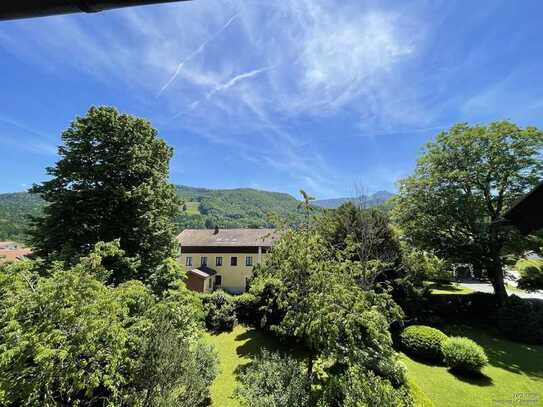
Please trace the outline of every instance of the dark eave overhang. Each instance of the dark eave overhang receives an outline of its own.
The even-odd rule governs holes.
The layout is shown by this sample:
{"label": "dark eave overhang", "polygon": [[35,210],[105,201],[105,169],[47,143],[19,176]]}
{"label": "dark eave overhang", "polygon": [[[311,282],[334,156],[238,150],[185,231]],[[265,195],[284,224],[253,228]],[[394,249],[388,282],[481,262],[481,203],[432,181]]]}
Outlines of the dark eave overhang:
{"label": "dark eave overhang", "polygon": [[503,219],[500,223],[505,224],[512,225],[519,229],[522,234],[526,235],[543,228],[543,180],[539,185],[517,202],[504,214]]}
{"label": "dark eave overhang", "polygon": [[80,12],[93,13],[116,8],[154,4],[181,1],[187,0],[0,0],[0,20],[5,20],[38,17],[61,14],[75,13]]}

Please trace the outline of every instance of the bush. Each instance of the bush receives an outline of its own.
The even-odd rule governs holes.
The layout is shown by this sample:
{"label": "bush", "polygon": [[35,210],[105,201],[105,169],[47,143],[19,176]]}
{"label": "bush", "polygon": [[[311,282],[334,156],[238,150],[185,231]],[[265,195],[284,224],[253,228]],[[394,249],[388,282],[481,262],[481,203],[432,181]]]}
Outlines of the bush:
{"label": "bush", "polygon": [[204,295],[203,300],[204,307],[206,314],[205,321],[207,328],[216,332],[231,331],[237,323],[236,312],[234,301],[231,295],[224,292],[224,291],[219,290],[209,294]]}
{"label": "bush", "polygon": [[256,322],[257,310],[256,302],[257,298],[251,293],[247,292],[233,298],[234,303],[235,307],[235,313],[239,321],[248,324],[253,324]]}
{"label": "bush", "polygon": [[244,406],[261,407],[272,406],[276,407],[305,406],[309,405],[309,390],[310,385],[303,365],[290,356],[273,353],[264,350],[259,357],[242,371],[239,377],[240,384],[236,389],[235,394]]}
{"label": "bush", "polygon": [[464,295],[450,294],[429,295],[427,312],[434,314],[449,321],[452,319],[463,321],[468,320],[476,320],[488,323],[489,319],[494,318],[499,307],[494,294],[488,293],[476,292]]}
{"label": "bush", "polygon": [[252,306],[253,310],[252,309],[254,321],[259,327],[267,330],[271,327],[280,323],[283,318],[285,313],[279,305],[278,300],[283,284],[279,279],[272,277],[262,277],[253,280],[249,292],[251,294],[256,298]]}
{"label": "bush", "polygon": [[480,371],[489,362],[483,348],[472,340],[464,337],[451,337],[444,341],[442,345],[442,351],[444,356],[444,360],[447,366],[454,370],[464,373],[475,373]]}
{"label": "bush", "polygon": [[400,341],[402,349],[407,353],[413,356],[432,361],[438,361],[442,360],[441,344],[447,339],[447,335],[437,329],[431,327],[419,325],[412,325],[403,330],[403,331],[400,335]]}
{"label": "bush", "polygon": [[49,270],[41,269],[40,261],[27,261],[15,263],[0,270],[0,328],[0,405],[15,406],[112,406],[129,405],[134,407],[167,405],[188,406],[199,406],[206,397],[208,388],[216,373],[216,359],[212,350],[200,342],[201,303],[196,296],[182,285],[170,290],[159,299],[140,281],[129,281],[116,286],[108,286],[95,277],[97,269],[102,269],[101,257],[95,253],[89,257],[80,259],[79,263],[68,269],[61,263],[54,263]]}
{"label": "bush", "polygon": [[525,290],[530,291],[535,291],[543,288],[543,260],[539,259],[532,259],[528,260],[519,260],[516,264],[515,268],[520,272],[521,276],[518,282],[518,287]]}
{"label": "bush", "polygon": [[510,338],[517,341],[530,344],[543,344],[543,301],[534,299],[522,299],[515,295],[511,295],[506,301],[504,305],[499,309],[498,316],[498,326],[503,333]]}
{"label": "bush", "polygon": [[324,388],[324,391],[318,404],[319,407],[330,406],[356,407],[363,406],[398,407],[409,407],[414,405],[413,399],[406,384],[395,387],[390,381],[374,373],[370,370],[366,370],[359,366],[350,366],[342,375],[332,377]]}

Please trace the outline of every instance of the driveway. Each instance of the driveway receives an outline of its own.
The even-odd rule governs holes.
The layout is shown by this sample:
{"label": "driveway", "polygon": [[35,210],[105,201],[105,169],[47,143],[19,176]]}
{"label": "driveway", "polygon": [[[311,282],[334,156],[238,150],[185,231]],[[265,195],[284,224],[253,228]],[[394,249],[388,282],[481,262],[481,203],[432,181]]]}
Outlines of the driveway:
{"label": "driveway", "polygon": [[[494,291],[492,286],[490,283],[478,282],[461,282],[460,285],[473,290],[476,291],[488,293],[493,293]],[[526,292],[522,291],[515,291],[507,289],[509,295],[514,294],[522,298],[530,298],[543,299],[543,293],[541,290],[537,292],[531,293]]]}

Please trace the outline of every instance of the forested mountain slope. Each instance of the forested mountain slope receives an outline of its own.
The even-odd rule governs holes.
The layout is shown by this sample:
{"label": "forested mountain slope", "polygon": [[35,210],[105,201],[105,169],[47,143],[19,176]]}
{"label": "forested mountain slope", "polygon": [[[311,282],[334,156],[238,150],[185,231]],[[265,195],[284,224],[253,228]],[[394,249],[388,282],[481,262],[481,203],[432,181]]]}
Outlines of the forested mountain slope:
{"label": "forested mountain slope", "polygon": [[[298,208],[299,201],[287,193],[271,192],[248,188],[230,189],[209,189],[186,186],[176,186],[178,196],[185,203],[181,205],[179,216],[175,219],[179,231],[188,228],[212,228],[216,226],[223,228],[264,227],[274,226],[274,222],[270,220],[269,214],[273,213],[290,224],[299,224],[304,216]],[[28,215],[39,215],[44,205],[43,200],[38,196],[24,192],[0,194],[0,240],[7,240],[24,241],[25,237],[24,231],[28,224]],[[314,201],[314,206],[326,208],[334,208],[349,200],[348,198]],[[381,204],[393,194],[387,193],[382,193],[369,196],[367,202],[369,206]]]}

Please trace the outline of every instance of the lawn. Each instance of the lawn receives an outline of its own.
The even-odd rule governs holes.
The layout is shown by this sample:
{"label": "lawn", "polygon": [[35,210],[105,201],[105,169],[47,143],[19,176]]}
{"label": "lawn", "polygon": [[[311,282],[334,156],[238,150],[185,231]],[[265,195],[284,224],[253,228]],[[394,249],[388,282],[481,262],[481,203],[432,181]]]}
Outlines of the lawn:
{"label": "lawn", "polygon": [[294,347],[287,344],[280,343],[276,338],[259,330],[238,325],[234,328],[232,332],[226,332],[219,334],[206,333],[206,338],[210,343],[214,345],[219,355],[220,365],[220,373],[211,387],[211,392],[212,406],[221,407],[227,407],[240,406],[239,402],[233,397],[233,393],[236,386],[236,378],[240,368],[249,363],[263,348],[285,352],[300,354],[299,350]]}
{"label": "lawn", "polygon": [[187,215],[195,215],[200,214],[199,209],[199,202],[186,202],[185,204],[187,209],[186,212]]}
{"label": "lawn", "polygon": [[524,405],[539,406],[543,405],[543,346],[531,346],[515,343],[504,339],[497,335],[492,327],[472,327],[464,325],[457,325],[443,329],[447,334],[468,337],[474,340],[484,348],[489,359],[489,365],[483,369],[482,375],[473,377],[463,377],[449,372],[446,367],[418,362],[404,355],[402,357],[408,368],[408,376],[410,383],[415,383],[416,389],[427,396],[435,406],[463,406]]}
{"label": "lawn", "polygon": [[458,294],[463,295],[473,293],[474,291],[468,288],[464,287],[459,284],[455,282],[447,283],[440,283],[428,281],[424,283],[430,288],[432,294]]}
{"label": "lawn", "polygon": [[[402,354],[402,358],[408,369],[408,378],[417,406],[424,407],[515,405],[536,406],[543,406],[543,346],[531,346],[515,343],[501,338],[492,327],[473,327],[465,325],[452,325],[443,330],[449,335],[464,336],[471,338],[483,346],[489,359],[489,365],[483,369],[482,376],[472,377],[462,377],[449,372],[445,366],[422,363]],[[300,354],[294,347],[278,343],[277,339],[255,329],[237,326],[232,332],[206,335],[209,342],[215,345],[219,355],[221,372],[211,387],[212,406],[228,407],[241,405],[233,396],[233,392],[236,386],[236,377],[240,367],[247,364],[264,348]],[[535,395],[539,397],[538,401],[530,403]]]}

